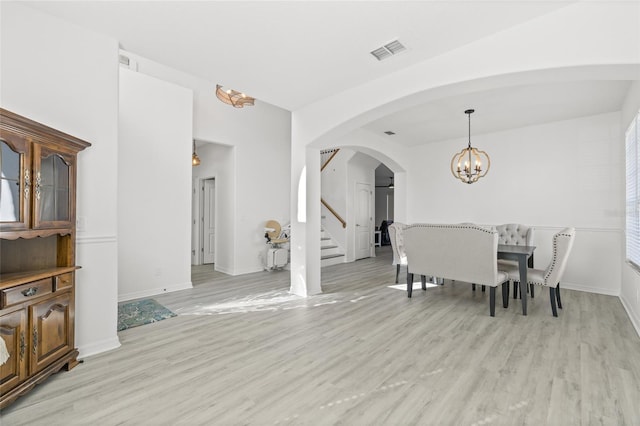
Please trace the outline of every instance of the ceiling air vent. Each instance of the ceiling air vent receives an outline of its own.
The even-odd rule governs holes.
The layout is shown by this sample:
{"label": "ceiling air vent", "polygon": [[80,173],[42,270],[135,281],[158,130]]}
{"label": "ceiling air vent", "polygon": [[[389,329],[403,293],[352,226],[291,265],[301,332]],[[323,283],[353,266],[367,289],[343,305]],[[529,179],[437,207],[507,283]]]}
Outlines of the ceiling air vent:
{"label": "ceiling air vent", "polygon": [[399,40],[394,40],[370,52],[374,57],[380,61],[405,50],[407,48],[398,41]]}
{"label": "ceiling air vent", "polygon": [[122,54],[119,55],[119,60],[120,66],[126,68],[136,71],[138,70],[138,64],[136,60],[135,59],[131,59],[127,56]]}
{"label": "ceiling air vent", "polygon": [[395,132],[389,130],[387,131],[383,132],[387,135],[395,135]]}

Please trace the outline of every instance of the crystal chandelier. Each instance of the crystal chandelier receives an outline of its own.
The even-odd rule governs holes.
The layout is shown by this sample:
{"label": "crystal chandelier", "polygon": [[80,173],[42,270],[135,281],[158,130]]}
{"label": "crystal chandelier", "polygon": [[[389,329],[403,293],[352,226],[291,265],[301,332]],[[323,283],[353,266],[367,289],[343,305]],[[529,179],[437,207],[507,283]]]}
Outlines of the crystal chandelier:
{"label": "crystal chandelier", "polygon": [[[451,171],[453,175],[464,183],[471,184],[476,182],[481,178],[485,176],[489,170],[490,166],[490,159],[487,153],[471,146],[470,135],[470,117],[475,109],[469,109],[464,112],[468,115],[469,125],[469,136],[468,147],[463,149],[452,158],[451,165]],[[485,163],[487,168],[482,168]]]}

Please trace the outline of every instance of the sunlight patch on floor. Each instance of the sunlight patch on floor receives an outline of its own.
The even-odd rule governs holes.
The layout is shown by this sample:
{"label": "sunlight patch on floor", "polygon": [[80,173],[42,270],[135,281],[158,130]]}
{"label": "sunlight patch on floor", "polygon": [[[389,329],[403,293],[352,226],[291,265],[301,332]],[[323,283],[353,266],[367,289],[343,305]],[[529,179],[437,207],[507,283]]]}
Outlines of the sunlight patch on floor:
{"label": "sunlight patch on floor", "polygon": [[339,293],[321,294],[308,297],[304,297],[295,295],[283,290],[279,290],[223,301],[219,303],[207,304],[197,304],[196,305],[172,310],[179,315],[213,315],[267,311],[275,311],[317,307],[339,303],[348,302],[355,303],[367,297],[356,294]]}
{"label": "sunlight patch on floor", "polygon": [[[407,287],[406,283],[404,284],[400,284],[392,285],[388,286],[389,288],[406,291]],[[422,283],[419,281],[413,283],[412,290],[417,290],[422,288]],[[438,285],[436,284],[427,282],[426,285],[427,288],[438,287]]]}

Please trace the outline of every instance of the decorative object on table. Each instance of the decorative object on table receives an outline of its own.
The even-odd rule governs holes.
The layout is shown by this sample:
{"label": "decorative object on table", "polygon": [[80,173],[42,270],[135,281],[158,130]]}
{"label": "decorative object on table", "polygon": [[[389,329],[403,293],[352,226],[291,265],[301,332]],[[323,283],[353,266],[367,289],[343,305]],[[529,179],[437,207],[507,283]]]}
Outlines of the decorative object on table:
{"label": "decorative object on table", "polygon": [[243,108],[245,105],[252,106],[254,105],[255,98],[247,96],[246,94],[230,89],[225,89],[220,85],[216,85],[216,96],[223,102],[236,108]]}
{"label": "decorative object on table", "polygon": [[[485,176],[489,170],[490,166],[490,159],[487,153],[471,146],[470,135],[470,116],[475,110],[469,109],[464,112],[468,115],[469,136],[468,143],[468,147],[463,149],[452,158],[451,165],[451,171],[453,175],[464,183],[471,184],[476,182],[481,178]],[[486,164],[486,168],[482,167]]]}
{"label": "decorative object on table", "polygon": [[169,318],[177,316],[177,315],[153,299],[144,299],[141,300],[119,304],[118,309],[118,331],[120,331],[138,326],[160,321]]}
{"label": "decorative object on table", "polygon": [[193,166],[199,166],[201,162],[196,152],[196,148],[195,139],[194,138],[193,142],[192,165]]}

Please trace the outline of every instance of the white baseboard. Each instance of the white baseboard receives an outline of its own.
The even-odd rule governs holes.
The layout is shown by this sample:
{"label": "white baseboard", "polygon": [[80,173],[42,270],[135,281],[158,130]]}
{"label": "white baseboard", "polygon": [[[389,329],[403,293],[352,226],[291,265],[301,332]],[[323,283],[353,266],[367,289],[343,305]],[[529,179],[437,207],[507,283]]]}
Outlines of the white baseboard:
{"label": "white baseboard", "polygon": [[141,291],[122,294],[118,294],[118,302],[128,301],[130,300],[148,297],[171,292],[193,288],[192,282],[188,281],[190,282],[182,283],[170,286],[165,286],[158,288],[148,289]]}
{"label": "white baseboard", "polygon": [[218,264],[214,264],[214,270],[220,272],[224,273],[228,275],[234,275],[232,270],[223,266],[219,266]]}
{"label": "white baseboard", "polygon": [[79,358],[84,358],[104,352],[115,349],[121,346],[119,339],[116,334],[115,337],[92,343],[84,345],[78,347],[79,353]]}
{"label": "white baseboard", "polygon": [[638,315],[638,313],[634,312],[631,308],[631,304],[622,296],[620,296],[620,301],[621,299],[622,304],[626,311],[628,316],[638,335],[640,338],[640,318]]}
{"label": "white baseboard", "polygon": [[603,288],[587,286],[566,282],[561,281],[560,286],[561,290],[564,289],[580,291],[591,293],[606,295],[613,296],[620,296],[619,291],[615,291],[609,288]]}

